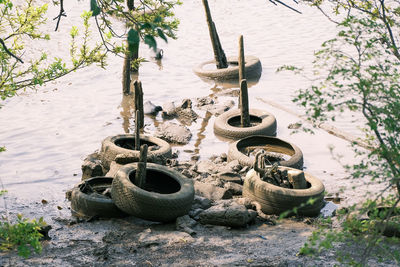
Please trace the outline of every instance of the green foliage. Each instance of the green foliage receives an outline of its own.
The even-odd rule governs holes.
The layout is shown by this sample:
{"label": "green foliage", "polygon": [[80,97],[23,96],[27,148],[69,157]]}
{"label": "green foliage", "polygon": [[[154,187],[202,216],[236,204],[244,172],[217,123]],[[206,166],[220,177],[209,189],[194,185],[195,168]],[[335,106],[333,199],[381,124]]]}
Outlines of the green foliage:
{"label": "green foliage", "polygon": [[[317,79],[309,88],[299,90],[294,102],[305,108],[308,119],[316,125],[326,121],[335,121],[340,113],[349,112],[357,112],[365,118],[364,142],[368,144],[370,150],[365,150],[352,146],[360,161],[345,166],[354,178],[372,179],[373,183],[383,183],[387,187],[373,199],[351,208],[358,216],[353,217],[343,214],[337,217],[341,228],[322,227],[312,235],[309,241],[300,252],[306,254],[332,248],[335,243],[356,242],[365,248],[364,253],[360,258],[353,255],[340,256],[350,264],[365,264],[374,249],[384,247],[382,234],[384,227],[377,227],[392,219],[390,213],[373,220],[360,220],[359,217],[367,212],[371,214],[378,204],[385,205],[394,208],[400,201],[400,124],[400,55],[396,37],[400,31],[400,3],[391,0],[390,7],[384,0],[376,1],[323,1],[303,1],[318,7],[327,16],[330,10],[339,16],[327,17],[332,21],[337,24],[337,36],[323,43],[321,50],[316,52],[312,71]],[[293,66],[283,66],[278,70],[289,70],[302,75],[304,70]],[[384,255],[399,262],[399,257],[389,253]]]}
{"label": "green foliage", "polygon": [[[161,0],[148,0],[138,1],[138,5],[132,10],[127,10],[124,4],[125,0],[91,0],[91,10],[94,11],[98,6],[101,16],[94,16],[100,32],[104,47],[110,52],[122,56],[128,55],[132,56],[138,53],[139,45],[141,40],[155,51],[157,48],[157,42],[155,38],[159,37],[167,43],[168,38],[176,38],[175,33],[179,24],[179,20],[174,17],[173,8],[177,5],[183,4],[178,0],[169,1]],[[127,28],[127,32],[117,33],[113,26],[110,16],[119,18],[126,23]],[[123,42],[119,44],[118,39],[127,40],[128,48]],[[128,6],[133,3],[127,2]]]}
{"label": "green foliage", "polygon": [[42,217],[38,220],[31,220],[24,218],[19,214],[17,218],[15,223],[10,223],[6,220],[0,222],[0,250],[8,250],[17,249],[19,255],[27,258],[31,254],[32,250],[37,253],[41,253],[42,247],[40,241],[42,235],[39,231],[41,227],[46,225]]}
{"label": "green foliage", "polygon": [[14,6],[10,0],[2,0],[0,3],[0,38],[4,43],[0,48],[0,99],[4,99],[15,95],[19,89],[35,88],[91,64],[97,63],[104,68],[106,55],[99,43],[90,48],[88,42],[90,38],[89,23],[90,13],[88,12],[82,15],[84,29],[84,33],[81,39],[78,40],[79,35],[76,26],[71,31],[71,64],[67,64],[63,59],[59,58],[49,59],[47,54],[43,53],[38,57],[34,57],[28,62],[23,62],[22,58],[28,44],[34,44],[35,40],[46,42],[50,40],[50,36],[39,29],[46,21],[47,4],[39,6],[35,6],[33,0],[26,0],[22,3]]}
{"label": "green foliage", "polygon": [[4,147],[0,147],[0,152],[2,152],[6,151],[6,148]]}

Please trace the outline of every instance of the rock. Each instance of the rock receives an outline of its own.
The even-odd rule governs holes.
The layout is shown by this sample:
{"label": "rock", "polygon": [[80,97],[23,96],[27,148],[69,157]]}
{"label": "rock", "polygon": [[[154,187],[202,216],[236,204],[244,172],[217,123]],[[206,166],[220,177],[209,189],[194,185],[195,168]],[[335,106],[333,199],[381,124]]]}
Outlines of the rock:
{"label": "rock", "polygon": [[197,107],[201,107],[207,105],[211,105],[215,103],[214,99],[210,98],[212,97],[207,96],[205,97],[198,98],[196,99],[197,103]]}
{"label": "rock", "polygon": [[143,103],[143,110],[144,114],[153,115],[153,116],[157,115],[157,113],[163,109],[161,108],[163,107],[154,105],[151,101],[147,101]]}
{"label": "rock", "polygon": [[173,102],[167,102],[169,103],[165,103],[162,107],[163,112],[162,113],[162,117],[165,118],[172,118],[176,116],[176,108]]}
{"label": "rock", "polygon": [[211,200],[215,200],[228,199],[232,198],[232,195],[227,189],[218,187],[214,185],[197,181],[194,182],[195,193]]}
{"label": "rock", "polygon": [[124,166],[124,165],[116,163],[116,161],[112,161],[110,165],[110,169],[105,175],[105,176],[110,177],[114,177],[119,169]]}
{"label": "rock", "polygon": [[335,216],[336,212],[336,211],[338,207],[337,205],[330,201],[329,200],[323,208],[322,208],[320,212],[323,218],[325,218]]}
{"label": "rock", "polygon": [[201,173],[206,173],[210,174],[211,173],[216,173],[217,169],[217,165],[213,162],[209,160],[204,160],[199,162],[198,162],[196,170],[196,172]]}
{"label": "rock", "polygon": [[226,165],[224,169],[228,172],[230,171],[235,173],[239,172],[242,168],[242,167],[239,162],[238,160],[235,160],[231,161]]}
{"label": "rock", "polygon": [[241,177],[242,176],[237,173],[231,172],[221,172],[223,173],[218,173],[217,176],[219,179],[225,182],[230,182],[238,184],[242,184],[243,183]]}
{"label": "rock", "polygon": [[185,215],[181,217],[178,217],[176,220],[176,230],[185,232],[191,235],[192,236],[196,234],[196,232],[192,229],[197,223],[196,221],[189,217],[189,215]]}
{"label": "rock", "polygon": [[236,183],[228,182],[226,184],[225,182],[224,188],[228,190],[232,195],[242,195],[242,192],[243,186]]}
{"label": "rock", "polygon": [[225,200],[219,201],[215,205],[199,214],[201,224],[205,224],[220,225],[234,227],[242,227],[254,221],[257,215],[257,212],[253,210],[248,210],[245,206],[241,205],[236,202],[232,200]]}
{"label": "rock", "polygon": [[199,220],[199,214],[205,210],[198,208],[193,210],[190,210],[188,215],[195,220]]}
{"label": "rock", "polygon": [[210,208],[212,205],[212,201],[204,197],[197,195],[195,195],[192,206],[192,210],[198,209],[202,209],[202,210]]}
{"label": "rock", "polygon": [[81,167],[82,171],[82,180],[97,176],[103,176],[104,172],[104,169],[102,164],[101,163],[100,157],[98,153],[96,152],[87,156],[84,161]]}
{"label": "rock", "polygon": [[184,99],[180,107],[176,108],[176,112],[178,119],[179,120],[183,122],[185,124],[189,124],[194,121],[198,118],[198,115],[193,111],[192,106],[192,101],[189,99]]}
{"label": "rock", "polygon": [[157,132],[154,134],[158,137],[170,143],[183,144],[187,144],[190,140],[192,136],[191,132],[190,131],[187,127],[179,125],[175,123],[168,122],[162,124],[157,128]]}

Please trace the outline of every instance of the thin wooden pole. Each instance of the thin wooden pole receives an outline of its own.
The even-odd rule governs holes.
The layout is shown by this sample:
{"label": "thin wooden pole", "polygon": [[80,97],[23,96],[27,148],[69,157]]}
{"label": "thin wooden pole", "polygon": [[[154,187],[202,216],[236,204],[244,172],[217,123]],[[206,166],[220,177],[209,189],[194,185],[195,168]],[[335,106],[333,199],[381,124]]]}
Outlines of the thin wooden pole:
{"label": "thin wooden pole", "polygon": [[131,66],[131,61],[128,55],[127,54],[124,60],[123,70],[122,79],[122,89],[124,94],[130,94],[131,74],[130,76],[131,71],[130,64]]}
{"label": "thin wooden pole", "polygon": [[135,80],[134,85],[134,89],[135,107],[135,112],[138,111],[140,111],[140,120],[138,121],[139,125],[139,127],[141,130],[144,126],[144,120],[143,93],[142,85],[141,81],[137,80]]}
{"label": "thin wooden pole", "polygon": [[243,35],[240,35],[239,40],[239,54],[238,58],[239,72],[239,82],[246,78],[245,67],[245,63],[244,48]]}
{"label": "thin wooden pole", "polygon": [[140,121],[139,123],[140,117],[140,111],[138,110],[136,110],[135,117],[135,150],[139,150],[140,146]]}
{"label": "thin wooden pole", "polygon": [[241,104],[240,108],[241,114],[241,126],[244,127],[249,127],[250,125],[249,105],[248,98],[248,94],[247,81],[244,79],[242,79],[240,85],[240,94]]}
{"label": "thin wooden pole", "polygon": [[212,19],[211,14],[208,3],[208,0],[203,0],[203,4],[205,9],[207,22],[209,30],[210,37],[213,49],[217,68],[219,69],[228,67],[228,65],[225,54],[222,48],[215,25]]}
{"label": "thin wooden pole", "polygon": [[147,156],[148,148],[147,144],[145,144],[140,147],[140,155],[139,159],[138,166],[135,176],[135,183],[139,188],[143,188],[145,184],[146,180],[146,174]]}

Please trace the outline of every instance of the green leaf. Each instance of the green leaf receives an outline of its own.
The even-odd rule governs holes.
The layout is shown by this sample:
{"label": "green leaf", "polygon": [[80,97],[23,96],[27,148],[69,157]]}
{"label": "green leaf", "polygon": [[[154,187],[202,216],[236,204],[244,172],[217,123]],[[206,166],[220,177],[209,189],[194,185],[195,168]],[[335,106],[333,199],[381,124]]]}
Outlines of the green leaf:
{"label": "green leaf", "polygon": [[100,14],[100,9],[98,5],[97,6],[97,1],[95,0],[91,0],[90,5],[90,9],[92,12],[92,16],[96,16]]}
{"label": "green leaf", "polygon": [[161,29],[157,29],[157,32],[160,38],[161,38],[167,43],[168,42],[167,38]]}
{"label": "green leaf", "polygon": [[132,44],[131,45],[139,43],[140,39],[139,40],[139,35],[137,31],[133,29],[130,29],[128,33],[128,38],[127,36],[128,44]]}
{"label": "green leaf", "polygon": [[157,44],[153,36],[149,35],[145,35],[144,37],[144,41],[151,49],[152,47],[155,52],[157,48]]}

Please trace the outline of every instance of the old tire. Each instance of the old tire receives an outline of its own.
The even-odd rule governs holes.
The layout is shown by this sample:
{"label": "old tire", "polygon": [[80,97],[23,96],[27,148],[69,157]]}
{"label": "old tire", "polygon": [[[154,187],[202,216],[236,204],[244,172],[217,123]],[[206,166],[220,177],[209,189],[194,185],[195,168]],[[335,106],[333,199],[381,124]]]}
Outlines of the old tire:
{"label": "old tire", "polygon": [[[324,205],[324,187],[321,181],[315,177],[305,172],[305,177],[310,187],[306,189],[290,189],[281,187],[262,181],[256,171],[250,170],[246,176],[243,188],[243,196],[249,198],[258,202],[261,206],[262,211],[267,214],[276,214],[278,215],[286,211],[291,211],[294,207],[299,207],[298,212],[299,215],[310,216],[317,216]],[[304,204],[311,198],[315,199],[314,203],[306,205]],[[293,168],[283,167],[278,168],[288,170]],[[306,206],[301,207],[302,204]]]}
{"label": "old tire", "polygon": [[214,133],[219,136],[227,139],[234,140],[242,139],[243,138],[254,135],[276,136],[277,123],[275,117],[270,113],[262,110],[254,109],[249,109],[250,118],[250,122],[255,126],[245,127],[240,127],[240,110],[236,109],[234,110],[230,110],[222,114],[216,118],[214,125]]}
{"label": "old tire", "polygon": [[137,167],[137,162],[123,166],[117,173],[113,181],[111,193],[113,199],[118,207],[125,212],[140,218],[152,221],[169,222],[174,220],[179,217],[188,213],[191,207],[194,196],[194,189],[193,182],[176,171],[167,167],[151,163],[147,163],[146,183],[143,189],[138,187],[133,183]]}
{"label": "old tire", "polygon": [[[117,155],[122,154],[126,155],[130,157],[130,162],[124,162],[129,163],[139,161],[140,151],[126,148],[122,147],[127,144],[134,145],[135,140],[135,136],[132,134],[120,134],[122,135],[110,136],[103,140],[100,153],[101,160],[104,167],[108,170],[110,167],[110,163],[115,159]],[[159,138],[154,137],[150,136],[140,135],[140,144],[147,144],[149,148],[147,156],[147,162],[157,162],[161,161],[166,158],[170,158],[172,154],[170,145],[165,141]],[[151,146],[157,146],[158,148],[154,150],[151,150]]]}
{"label": "old tire", "polygon": [[[234,80],[239,78],[239,74],[238,57],[228,57],[227,59],[229,66],[228,68],[220,69],[205,69],[205,66],[211,64],[215,64],[215,60],[211,60],[201,63],[192,70],[196,73],[195,74],[202,78],[217,80],[221,81],[222,80]],[[262,72],[262,66],[260,61],[257,57],[253,56],[245,56],[245,70],[247,79],[256,79],[260,77]]]}
{"label": "old tire", "polygon": [[237,160],[242,166],[246,166],[253,167],[254,163],[254,158],[249,157],[243,152],[246,148],[251,149],[261,148],[268,152],[272,152],[284,154],[290,156],[290,158],[286,160],[275,161],[271,161],[271,163],[276,163],[280,166],[284,166],[299,169],[303,169],[303,154],[301,150],[295,145],[278,138],[269,136],[251,136],[239,140],[234,142],[230,144],[228,154],[228,161]]}
{"label": "old tire", "polygon": [[104,189],[112,187],[111,186],[113,178],[109,177],[104,177],[100,176],[98,177],[93,177],[81,182],[75,186],[72,190],[71,195],[71,211],[74,216],[81,217],[91,217],[95,216],[102,217],[122,217],[128,215],[121,211],[114,203],[112,199],[107,197],[100,194],[88,194],[86,184],[97,191],[104,191]]}

